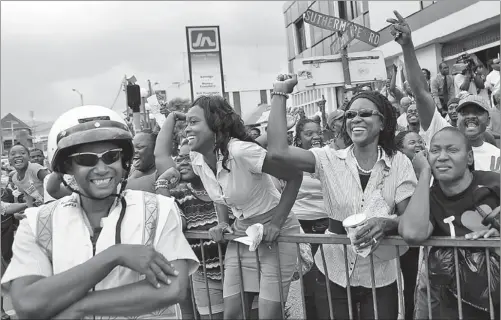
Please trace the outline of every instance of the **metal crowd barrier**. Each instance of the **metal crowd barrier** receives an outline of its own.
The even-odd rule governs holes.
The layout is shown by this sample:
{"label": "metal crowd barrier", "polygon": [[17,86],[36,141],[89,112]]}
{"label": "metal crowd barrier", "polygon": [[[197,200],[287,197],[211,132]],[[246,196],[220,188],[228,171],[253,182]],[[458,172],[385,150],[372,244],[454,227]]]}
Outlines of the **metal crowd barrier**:
{"label": "metal crowd barrier", "polygon": [[[500,248],[499,238],[469,240],[462,238],[438,237],[432,237],[418,246],[410,246],[411,247],[425,247],[423,256],[425,265],[428,270],[428,253],[431,247],[454,247],[454,256],[455,266],[459,265],[458,256],[458,248],[485,248],[487,262],[488,286],[490,287],[492,275],[489,257],[491,248]],[[322,244],[332,244],[343,245],[344,251],[349,315],[350,320],[354,319],[350,285],[349,269],[347,255],[347,246],[351,244],[350,240],[344,235],[301,234],[290,236],[280,236],[276,242],[296,243],[298,256],[300,255],[299,243]],[[380,245],[385,246],[395,246],[396,256],[401,256],[399,247],[410,247],[407,243],[399,236],[390,236],[381,240]],[[333,309],[327,267],[323,248],[320,244],[319,249],[324,267],[330,319],[334,319]],[[370,254],[371,273],[374,319],[379,320],[378,313],[375,282],[373,255]],[[202,243],[210,238],[207,232],[192,231],[184,233],[187,239],[200,239],[203,260],[206,260]],[[403,307],[403,293],[400,260],[396,258],[397,270],[397,284],[399,299],[399,309]],[[461,286],[459,276],[459,268],[455,267],[455,279],[457,287],[459,320],[463,320],[463,313],[461,299]],[[299,269],[299,279],[300,283],[303,319],[306,319],[306,310],[303,275]],[[432,320],[432,313],[429,272],[425,272],[426,278],[427,294],[428,316]],[[206,266],[203,262],[203,269],[209,304],[209,319],[213,320],[208,283],[206,275]],[[248,319],[243,289],[239,294],[241,295],[243,319]],[[490,306],[489,311],[491,320],[495,319],[491,290],[488,290]],[[279,286],[282,306],[282,319],[285,319],[285,303],[282,286]],[[236,250],[239,261],[240,273],[240,285],[242,290],[243,278],[240,261],[240,251]],[[191,296],[195,320],[198,319],[193,290]],[[231,241],[239,236],[225,234],[225,239]],[[256,252],[256,261],[259,275],[260,269],[258,250]],[[222,261],[223,253],[219,244],[219,260]],[[224,265],[220,262],[222,275],[224,282]],[[282,275],[279,268],[278,277],[281,284]],[[279,254],[277,250],[277,259],[280,264]],[[238,246],[243,245],[237,242]]]}

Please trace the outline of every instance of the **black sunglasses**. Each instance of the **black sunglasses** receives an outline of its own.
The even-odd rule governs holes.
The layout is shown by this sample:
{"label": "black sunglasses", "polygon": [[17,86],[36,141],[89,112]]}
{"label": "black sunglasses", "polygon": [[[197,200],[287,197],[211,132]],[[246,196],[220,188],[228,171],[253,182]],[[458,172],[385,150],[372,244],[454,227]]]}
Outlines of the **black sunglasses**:
{"label": "black sunglasses", "polygon": [[93,153],[89,152],[77,153],[69,155],[69,157],[74,159],[75,163],[82,166],[91,167],[97,165],[100,159],[107,165],[112,164],[116,162],[121,158],[121,154],[122,150],[121,148],[117,149],[114,149],[106,151],[102,153]]}
{"label": "black sunglasses", "polygon": [[345,111],[345,117],[348,119],[352,119],[356,117],[357,115],[363,118],[368,118],[372,116],[373,115],[377,115],[383,118],[384,118],[383,114],[376,110],[366,109],[361,109],[357,111],[353,110],[349,110]]}

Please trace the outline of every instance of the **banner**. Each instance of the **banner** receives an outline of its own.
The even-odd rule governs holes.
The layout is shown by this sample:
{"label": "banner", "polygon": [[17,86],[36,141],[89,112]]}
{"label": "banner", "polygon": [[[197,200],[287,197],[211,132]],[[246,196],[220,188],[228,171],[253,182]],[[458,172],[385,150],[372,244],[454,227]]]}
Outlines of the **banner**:
{"label": "banner", "polygon": [[154,118],[161,128],[165,120],[165,116],[161,112],[161,104],[159,100],[158,99],[158,95],[156,94],[147,98],[147,101],[150,107],[150,115],[154,117]]}
{"label": "banner", "polygon": [[190,77],[191,97],[193,101],[202,95],[224,95],[224,82],[219,30],[219,26],[203,26],[201,27],[186,27],[186,31],[188,52],[188,58]]}
{"label": "banner", "polygon": [[308,9],[304,14],[304,22],[320,28],[337,32],[342,32],[345,39],[341,40],[345,45],[355,38],[375,47],[378,46],[380,39],[380,34],[377,32],[355,23],[336,17],[327,15]]}

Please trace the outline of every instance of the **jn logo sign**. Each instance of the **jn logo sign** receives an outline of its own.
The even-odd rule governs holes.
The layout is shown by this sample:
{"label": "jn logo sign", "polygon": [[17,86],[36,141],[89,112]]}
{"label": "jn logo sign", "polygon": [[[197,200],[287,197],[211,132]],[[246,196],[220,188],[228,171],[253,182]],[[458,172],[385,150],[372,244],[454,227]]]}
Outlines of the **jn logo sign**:
{"label": "jn logo sign", "polygon": [[192,29],[190,32],[190,48],[192,52],[203,51],[205,52],[210,51],[218,51],[219,49],[217,33],[215,29]]}

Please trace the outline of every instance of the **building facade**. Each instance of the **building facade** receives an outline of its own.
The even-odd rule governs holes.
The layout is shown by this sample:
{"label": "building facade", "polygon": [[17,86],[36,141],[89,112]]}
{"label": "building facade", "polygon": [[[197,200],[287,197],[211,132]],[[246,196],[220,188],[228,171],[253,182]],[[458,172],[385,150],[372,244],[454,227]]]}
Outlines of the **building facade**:
{"label": "building facade", "polygon": [[33,140],[31,127],[21,120],[9,112],[8,114],[3,117],[0,122],[1,125],[2,155],[10,149],[14,145],[17,143],[21,143],[27,147],[33,147]]}
{"label": "building facade", "polygon": [[[437,73],[439,64],[443,61],[451,66],[463,52],[474,53],[485,63],[490,59],[499,57],[500,35],[500,7],[497,1],[446,0],[442,1],[289,1],[285,3],[283,9],[287,38],[289,72],[294,73],[293,65],[294,59],[335,54],[333,45],[339,38],[334,32],[309,25],[303,21],[303,13],[309,8],[318,12],[348,20],[380,33],[379,46],[375,48],[356,39],[351,42],[347,49],[349,53],[376,50],[383,52],[387,71],[391,69],[393,64],[402,59],[401,47],[394,41],[389,31],[389,24],[385,19],[394,17],[393,10],[397,10],[407,21],[413,31],[413,41],[416,48],[416,54],[421,67],[430,70],[432,79]],[[343,87],[332,86],[319,89],[313,89],[295,94],[291,99],[294,106],[303,106],[308,117],[317,112],[316,102],[324,95],[326,100],[326,111],[330,112],[341,106],[345,98],[345,91]]]}

